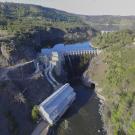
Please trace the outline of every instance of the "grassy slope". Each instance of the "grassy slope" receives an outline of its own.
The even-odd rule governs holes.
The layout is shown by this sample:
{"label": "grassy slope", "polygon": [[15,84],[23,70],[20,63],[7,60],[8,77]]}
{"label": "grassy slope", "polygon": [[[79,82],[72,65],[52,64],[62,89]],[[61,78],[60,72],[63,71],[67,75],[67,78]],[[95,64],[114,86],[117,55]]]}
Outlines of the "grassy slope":
{"label": "grassy slope", "polygon": [[[101,94],[105,97],[106,101],[105,102],[105,106],[103,112],[103,118],[108,131],[108,135],[133,135],[135,131],[135,108],[134,110],[135,102],[135,89],[134,91],[135,84],[134,80],[135,80],[135,47],[134,43],[133,45],[130,40],[127,41],[130,41],[125,44],[126,45],[113,43],[110,47],[108,43],[108,47],[102,51],[102,53],[94,59],[92,64],[91,64],[93,68],[92,69],[88,69],[87,74],[93,80],[98,83],[98,87],[102,88],[102,91],[100,91],[100,95]],[[121,40],[117,40],[120,44],[120,41],[125,42],[125,37],[124,39],[120,39],[120,37],[116,37]],[[113,35],[116,36],[116,33]]]}
{"label": "grassy slope", "polygon": [[84,24],[80,18],[81,17],[75,16],[77,15],[72,14],[62,11],[54,9],[42,7],[41,6],[29,5],[23,4],[5,3],[0,3],[0,18],[1,16],[0,23],[0,29],[8,30],[10,32],[15,32],[25,30],[25,31],[31,29],[38,27],[43,28],[53,27],[57,27],[61,29],[65,30],[69,28],[79,27],[84,26]]}
{"label": "grassy slope", "polygon": [[131,29],[131,30],[135,29],[135,16],[114,16],[108,15],[105,15],[101,16],[81,16],[85,22],[94,28],[100,30],[116,30],[116,31],[124,29]]}

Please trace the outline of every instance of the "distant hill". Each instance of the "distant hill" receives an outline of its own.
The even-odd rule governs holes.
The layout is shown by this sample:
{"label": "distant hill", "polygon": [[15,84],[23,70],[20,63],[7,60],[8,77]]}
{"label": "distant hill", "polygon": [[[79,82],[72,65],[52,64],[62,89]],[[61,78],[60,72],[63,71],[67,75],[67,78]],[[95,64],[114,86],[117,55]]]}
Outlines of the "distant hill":
{"label": "distant hill", "polygon": [[90,25],[92,27],[98,30],[104,30],[111,31],[109,30],[116,31],[126,29],[128,29],[135,30],[135,16],[113,16],[109,15],[93,16],[88,16],[80,15],[80,17],[85,23]]}
{"label": "distant hill", "polygon": [[[79,16],[73,14],[58,10],[35,5],[22,4],[14,3],[0,3],[0,29],[7,29],[11,31],[14,31],[22,29],[26,29],[38,27],[58,27],[65,30],[65,29],[77,27],[84,27],[85,25]],[[11,28],[14,28],[14,29],[11,30]],[[15,25],[15,28],[14,27]]]}
{"label": "distant hill", "polygon": [[8,19],[13,19],[13,20],[24,17],[40,17],[38,18],[43,17],[41,18],[53,21],[68,21],[70,22],[79,21],[78,17],[72,14],[62,11],[50,8],[48,8],[40,6],[27,4],[11,3],[0,3],[0,15]]}
{"label": "distant hill", "polygon": [[[44,7],[35,5],[28,4],[8,3],[4,3],[0,2],[0,29],[8,29],[8,27],[10,31],[14,31],[22,29],[28,29],[32,27],[33,28],[41,26],[46,27],[56,27],[65,30],[72,28],[79,27],[86,27],[93,28],[100,31],[101,30],[110,30],[114,31],[118,30],[129,29],[134,30],[135,28],[135,16],[120,16],[104,15],[96,16],[80,15],[74,14],[59,10],[51,8]],[[13,29],[15,30],[11,30],[11,25]],[[18,28],[14,28],[14,25],[16,27]]]}

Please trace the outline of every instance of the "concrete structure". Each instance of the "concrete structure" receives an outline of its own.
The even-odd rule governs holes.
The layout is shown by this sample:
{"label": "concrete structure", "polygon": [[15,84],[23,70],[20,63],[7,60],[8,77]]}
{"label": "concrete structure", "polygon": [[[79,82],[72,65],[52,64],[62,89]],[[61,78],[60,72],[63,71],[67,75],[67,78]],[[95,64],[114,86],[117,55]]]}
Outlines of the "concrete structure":
{"label": "concrete structure", "polygon": [[56,76],[60,76],[62,72],[62,66],[61,68],[62,64],[61,66],[61,60],[62,56],[61,58],[60,54],[57,53],[59,52],[53,52],[51,53],[50,62],[54,69],[56,74],[58,75]]}
{"label": "concrete structure", "polygon": [[106,33],[105,34],[114,32],[116,31],[109,30],[111,31],[107,30],[109,31],[105,30],[102,30],[101,33],[102,34]]}
{"label": "concrete structure", "polygon": [[49,135],[49,128],[50,130],[49,124],[45,121],[41,121],[34,130],[31,135]]}
{"label": "concrete structure", "polygon": [[71,86],[68,83],[66,84],[61,87],[56,91],[49,97],[42,102],[39,106],[39,110],[44,120],[47,120],[50,125],[52,125],[56,123],[61,117],[70,106],[75,99],[76,95],[76,94]]}
{"label": "concrete structure", "polygon": [[98,52],[99,50],[95,48],[92,47],[90,42],[82,42],[84,43],[69,44],[66,45],[62,44],[56,44],[53,48],[49,49],[43,49],[41,50],[41,54],[45,55],[49,55],[47,56],[51,55],[52,52],[56,52],[60,55],[74,55],[89,54],[98,54]]}
{"label": "concrete structure", "polygon": [[40,62],[41,65],[41,63],[44,64],[45,68],[47,68],[49,66],[50,62],[50,58],[46,55],[44,53],[44,55],[40,53],[41,54],[38,54],[35,64],[35,66],[37,66],[37,62]]}
{"label": "concrete structure", "polygon": [[56,66],[56,65],[59,60],[59,56],[57,52],[52,52],[51,55],[51,60],[52,64]]}
{"label": "concrete structure", "polygon": [[60,85],[55,79],[52,74],[52,69],[53,71],[54,66],[51,65],[51,62],[50,65],[46,68],[44,69],[44,73],[46,77],[46,78],[50,84],[51,84],[54,89],[56,89],[58,85],[59,86]]}
{"label": "concrete structure", "polygon": [[134,37],[133,43],[135,46],[135,39]]}
{"label": "concrete structure", "polygon": [[[90,54],[94,55],[98,55],[100,52],[100,50],[92,47],[90,42],[82,42],[84,43],[68,44],[67,45],[61,44],[56,44],[53,48],[47,49],[42,49],[41,52],[41,56],[47,61],[43,64],[48,65],[44,67],[48,67],[50,64],[52,65],[57,76],[59,76],[64,73],[64,71],[62,67],[62,63],[66,62],[65,61],[65,57],[63,56],[76,55],[85,55],[87,54],[92,55]],[[46,58],[47,56],[48,58],[48,59]]]}

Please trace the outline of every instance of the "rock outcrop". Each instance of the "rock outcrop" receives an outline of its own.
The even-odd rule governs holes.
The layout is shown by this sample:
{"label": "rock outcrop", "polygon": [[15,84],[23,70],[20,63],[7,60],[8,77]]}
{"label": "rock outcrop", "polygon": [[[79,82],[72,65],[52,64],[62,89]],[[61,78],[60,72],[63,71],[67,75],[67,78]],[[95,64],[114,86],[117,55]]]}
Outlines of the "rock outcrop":
{"label": "rock outcrop", "polygon": [[33,74],[35,73],[34,64],[33,62],[29,62],[21,64],[5,68],[0,69],[1,78],[0,79],[0,130],[0,134],[3,135],[19,134],[20,135],[30,135],[36,125],[33,122],[31,118],[31,110],[33,105],[37,105],[42,102],[45,98],[49,96],[52,92],[53,91],[51,86],[48,82],[42,75],[41,73]]}

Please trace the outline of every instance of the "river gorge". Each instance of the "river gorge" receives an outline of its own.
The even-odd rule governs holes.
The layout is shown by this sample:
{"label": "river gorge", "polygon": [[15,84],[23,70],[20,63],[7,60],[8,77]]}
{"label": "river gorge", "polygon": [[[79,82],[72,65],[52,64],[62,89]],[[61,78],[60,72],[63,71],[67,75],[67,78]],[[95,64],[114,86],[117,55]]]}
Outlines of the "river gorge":
{"label": "river gorge", "polygon": [[[89,87],[84,85],[84,83],[82,80],[82,76],[85,71],[88,67],[90,63],[90,62],[94,55],[83,55],[79,56],[67,56],[70,57],[70,63],[66,57],[65,59],[65,63],[63,66],[63,67],[66,71],[67,78],[67,82],[70,82],[71,85],[74,89],[77,95],[76,94],[76,99],[75,101],[64,115],[61,120],[57,123],[57,125],[52,128],[51,133],[53,135],[104,135],[105,133],[103,127],[103,123],[101,119],[101,116],[99,112],[100,108],[101,105],[100,100],[97,96],[95,90],[95,88]],[[81,65],[81,70],[79,63],[85,60],[80,57],[84,57],[87,56],[87,58],[86,62]],[[58,79],[55,76],[56,80]]]}
{"label": "river gorge", "polygon": [[[76,100],[63,117],[63,119],[59,122],[58,127],[56,131],[57,135],[103,135],[104,133],[103,128],[103,124],[101,120],[101,117],[99,113],[99,108],[100,104],[99,100],[96,95],[96,94],[93,89],[91,89],[88,87],[84,86],[81,82],[78,82],[72,86],[77,94],[77,96]],[[55,133],[53,134],[55,135]]]}

